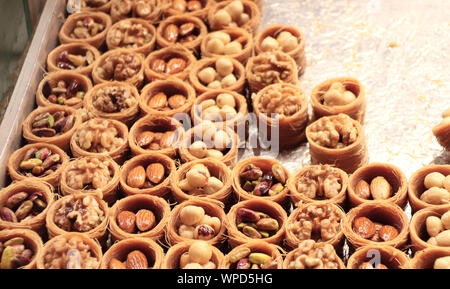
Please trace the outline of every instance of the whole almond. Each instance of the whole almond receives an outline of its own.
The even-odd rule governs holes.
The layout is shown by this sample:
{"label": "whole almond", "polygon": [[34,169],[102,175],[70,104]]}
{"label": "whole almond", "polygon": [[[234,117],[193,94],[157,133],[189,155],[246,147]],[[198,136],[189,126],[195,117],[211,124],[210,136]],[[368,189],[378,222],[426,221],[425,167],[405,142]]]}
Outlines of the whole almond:
{"label": "whole almond", "polygon": [[178,94],[171,96],[168,100],[168,102],[169,106],[173,109],[177,109],[181,107],[186,104],[187,100],[185,96]]}
{"label": "whole almond", "polygon": [[353,227],[353,231],[361,237],[365,239],[369,239],[373,237],[376,232],[376,229],[374,223],[369,219],[365,217],[359,217],[354,220]]}
{"label": "whole almond", "polygon": [[186,24],[182,24],[179,28],[179,35],[183,37],[188,35],[192,33],[194,31],[195,27],[196,26],[192,23],[184,23]]}
{"label": "whole almond", "polygon": [[382,241],[386,241],[384,242],[390,241],[397,237],[399,233],[398,234],[398,230],[394,227],[389,225],[386,225],[382,227],[379,232],[379,235]]}
{"label": "whole almond", "polygon": [[187,10],[190,11],[197,11],[202,9],[202,5],[201,1],[193,0],[187,2]]}
{"label": "whole almond", "polygon": [[126,269],[126,267],[122,262],[117,259],[114,258],[110,260],[109,265],[109,269]]}
{"label": "whole almond", "polygon": [[364,180],[360,180],[357,184],[355,188],[355,194],[360,198],[368,200],[371,196],[369,184],[365,181]]}
{"label": "whole almond", "polygon": [[147,257],[140,251],[136,250],[131,252],[130,252],[127,257],[126,264],[127,269],[148,269],[148,264]]}
{"label": "whole almond", "polygon": [[153,184],[157,184],[161,183],[164,178],[165,174],[165,169],[163,165],[159,163],[153,163],[148,166],[146,172],[147,177]]}
{"label": "whole almond", "polygon": [[153,142],[154,138],[154,133],[149,131],[143,131],[136,139],[137,145],[141,147],[145,147],[149,145]]}
{"label": "whole almond", "polygon": [[169,60],[166,66],[165,73],[168,74],[176,74],[181,72],[185,69],[187,65],[185,60],[181,58],[173,58]]}
{"label": "whole almond", "polygon": [[155,224],[155,216],[153,212],[149,210],[143,209],[142,209],[137,212],[136,217],[136,225],[140,232],[146,232],[153,228]]}
{"label": "whole almond", "polygon": [[185,12],[186,10],[187,4],[185,0],[173,0],[172,3],[172,8],[181,12]]}
{"label": "whole almond", "polygon": [[138,166],[134,168],[128,173],[127,179],[127,183],[130,187],[137,188],[139,189],[143,187],[146,177],[145,179],[146,174],[145,170],[143,166]]}
{"label": "whole almond", "polygon": [[174,142],[174,138],[175,134],[173,131],[169,131],[165,133],[164,133],[160,141],[160,146],[162,149],[169,148]]}
{"label": "whole almond", "polygon": [[380,176],[373,179],[370,185],[370,191],[373,199],[376,200],[385,200],[391,197],[392,193],[392,188],[388,181],[383,177]]}
{"label": "whole almond", "polygon": [[157,73],[164,73],[166,69],[166,62],[164,60],[160,59],[154,59],[151,65],[151,69]]}
{"label": "whole almond", "polygon": [[158,110],[163,108],[167,106],[167,97],[165,93],[160,92],[151,97],[148,103],[148,105],[150,108]]}
{"label": "whole almond", "polygon": [[122,212],[118,214],[116,218],[117,224],[122,230],[126,232],[131,234],[135,232],[136,226],[136,216],[133,212],[127,211],[122,211]]}
{"label": "whole almond", "polygon": [[175,43],[178,39],[179,33],[179,28],[175,24],[171,24],[167,26],[164,31],[163,37],[169,42]]}

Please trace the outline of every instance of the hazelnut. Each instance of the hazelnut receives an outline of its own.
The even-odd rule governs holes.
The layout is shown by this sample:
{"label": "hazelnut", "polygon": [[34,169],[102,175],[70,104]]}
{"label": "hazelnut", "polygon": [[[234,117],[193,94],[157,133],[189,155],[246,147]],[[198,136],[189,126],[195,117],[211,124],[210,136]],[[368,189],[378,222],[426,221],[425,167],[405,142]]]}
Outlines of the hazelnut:
{"label": "hazelnut", "polygon": [[222,85],[220,81],[216,80],[212,82],[208,85],[208,88],[214,89],[218,89],[222,88]]}
{"label": "hazelnut", "polygon": [[230,87],[236,84],[237,80],[234,74],[230,74],[228,75],[222,79],[221,84],[224,88]]}
{"label": "hazelnut", "polygon": [[198,73],[198,77],[202,83],[209,84],[215,80],[217,72],[212,67],[208,67],[206,68],[205,68]]}
{"label": "hazelnut", "polygon": [[429,216],[426,220],[426,226],[427,232],[430,237],[435,237],[444,229],[443,226],[441,219],[435,216]]}
{"label": "hazelnut", "polygon": [[225,45],[220,39],[216,38],[213,38],[207,42],[206,48],[208,52],[215,54],[223,54],[225,50]]}
{"label": "hazelnut", "polygon": [[222,181],[215,177],[210,177],[204,189],[205,193],[209,195],[216,193],[222,189],[224,185]]}
{"label": "hazelnut", "polygon": [[444,187],[444,181],[446,177],[442,174],[438,172],[434,172],[427,175],[424,180],[424,184],[427,189],[429,189],[433,187],[442,188]]}
{"label": "hazelnut", "polygon": [[229,137],[225,131],[221,130],[219,132],[218,130],[214,136],[214,145],[216,149],[220,151],[224,151],[227,147],[229,143],[230,140]]}
{"label": "hazelnut", "polygon": [[221,93],[223,94],[219,94],[216,99],[217,106],[220,108],[222,108],[226,105],[230,106],[230,107],[234,108],[236,107],[236,103],[235,99],[232,94],[226,93]]}
{"label": "hazelnut", "polygon": [[224,8],[226,12],[230,15],[232,19],[236,22],[244,11],[244,7],[241,1],[233,1]]}
{"label": "hazelnut", "polygon": [[227,26],[232,22],[232,18],[230,14],[225,10],[222,9],[222,10],[217,11],[213,18],[213,22],[218,26]]}
{"label": "hazelnut", "polygon": [[197,241],[190,246],[189,251],[189,255],[191,262],[194,262],[200,264],[207,264],[210,260],[212,256],[212,250],[208,243],[204,241]]}
{"label": "hazelnut", "polygon": [[225,77],[233,73],[234,69],[234,67],[232,62],[230,59],[223,57],[217,60],[215,65],[216,69],[220,76]]}
{"label": "hazelnut", "polygon": [[242,44],[236,41],[233,41],[225,45],[224,50],[225,55],[232,55],[237,54],[241,52],[243,48],[242,49]]}
{"label": "hazelnut", "polygon": [[263,52],[272,51],[278,49],[279,45],[278,41],[272,37],[269,36],[264,39],[261,44],[261,49]]}
{"label": "hazelnut", "polygon": [[205,143],[201,141],[197,141],[193,143],[189,149],[189,152],[195,157],[201,159],[206,157],[207,155],[207,147]]}
{"label": "hazelnut", "polygon": [[211,40],[214,39],[220,40],[222,43],[223,44],[225,45],[231,42],[231,38],[230,35],[224,32],[220,31],[216,32],[213,32],[211,35]]}
{"label": "hazelnut", "polygon": [[180,219],[183,224],[188,226],[192,226],[197,224],[203,219],[205,215],[205,211],[202,207],[189,205],[183,208],[182,209],[180,213]]}

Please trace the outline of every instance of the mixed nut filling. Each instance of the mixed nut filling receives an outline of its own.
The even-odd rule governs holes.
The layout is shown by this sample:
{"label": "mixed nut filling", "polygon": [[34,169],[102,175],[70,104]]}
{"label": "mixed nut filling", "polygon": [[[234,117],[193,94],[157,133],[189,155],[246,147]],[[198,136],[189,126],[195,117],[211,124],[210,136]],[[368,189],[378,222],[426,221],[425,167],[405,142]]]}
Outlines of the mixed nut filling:
{"label": "mixed nut filling", "polygon": [[99,89],[98,89],[93,97],[93,106],[98,110],[107,113],[116,113],[128,110],[130,108],[137,105],[137,101],[131,90],[128,86],[118,85],[112,85]]}
{"label": "mixed nut filling", "polygon": [[335,250],[331,244],[321,243],[317,243],[313,240],[305,240],[300,243],[298,247],[295,251],[293,258],[289,264],[287,269],[338,269],[340,268],[338,260],[339,257],[336,254]]}
{"label": "mixed nut filling", "polygon": [[248,193],[259,197],[270,196],[274,196],[280,193],[285,189],[285,185],[287,178],[283,168],[278,164],[273,164],[270,170],[264,170],[257,166],[250,164],[239,174],[242,189]]}
{"label": "mixed nut filling", "polygon": [[288,224],[287,229],[295,235],[297,239],[301,241],[310,239],[319,242],[325,242],[333,239],[337,236],[341,229],[341,216],[331,204],[323,204],[319,205],[311,205],[306,207],[299,213],[294,222]]}
{"label": "mixed nut filling", "polygon": [[94,229],[100,225],[106,217],[104,212],[100,207],[100,205],[96,198],[90,195],[82,197],[70,196],[65,199],[57,210],[54,217],[54,221],[56,225],[65,231],[70,232],[88,232]]}
{"label": "mixed nut filling", "polygon": [[139,165],[130,170],[127,176],[126,182],[128,186],[138,189],[147,189],[152,188],[159,185],[166,179],[168,174],[163,164],[156,162],[149,164],[145,169],[143,165]]}
{"label": "mixed nut filling", "polygon": [[179,264],[179,269],[216,269],[217,265],[212,261],[212,255],[213,253],[210,245],[204,241],[197,241],[191,244],[187,252],[183,253],[180,257]]}
{"label": "mixed nut filling", "polygon": [[25,266],[29,264],[33,258],[35,254],[30,246],[26,243],[24,238],[20,237],[14,237],[9,239],[0,241],[0,269],[17,269]]}
{"label": "mixed nut filling", "polygon": [[201,113],[201,119],[213,122],[224,122],[228,120],[234,119],[237,115],[237,104],[234,96],[228,93],[220,93],[215,99],[211,98],[201,102],[198,108],[200,109]]}
{"label": "mixed nut filling", "polygon": [[197,76],[201,83],[209,88],[214,89],[226,89],[233,86],[237,83],[237,78],[235,74],[235,69],[232,61],[229,58],[223,57],[217,59],[213,67],[207,67],[198,72]]}
{"label": "mixed nut filling", "polygon": [[174,57],[170,57],[163,59],[162,58],[154,59],[151,63],[151,68],[155,73],[172,75],[180,73],[184,71],[188,64],[186,60],[180,56],[172,56]]}
{"label": "mixed nut filling", "polygon": [[109,262],[108,267],[110,269],[151,269],[148,258],[147,257],[142,251],[138,250],[135,250],[129,253],[128,253],[124,261],[122,261],[116,258],[112,258]]}
{"label": "mixed nut filling", "polygon": [[62,161],[61,156],[47,148],[43,148],[39,149],[35,147],[33,147],[26,152],[19,165],[19,173],[25,176],[30,177],[44,177],[49,175],[53,173],[59,169],[61,165]]}
{"label": "mixed nut filling", "polygon": [[189,205],[181,209],[179,217],[179,221],[178,234],[183,238],[207,241],[213,239],[220,231],[222,224],[218,217],[213,217],[207,214],[203,208],[199,206]]}
{"label": "mixed nut filling", "polygon": [[268,238],[276,234],[280,227],[279,223],[276,219],[272,218],[266,213],[245,208],[240,208],[237,212],[236,224],[239,231],[240,231],[245,235],[250,238],[257,239],[263,239]]}
{"label": "mixed nut filling", "polygon": [[253,75],[254,80],[259,83],[266,86],[277,83],[282,82],[287,82],[292,75],[292,74],[296,69],[293,64],[292,59],[289,55],[276,51],[272,52],[263,53],[259,55],[254,57],[253,61],[253,65],[251,71]]}
{"label": "mixed nut filling", "polygon": [[430,216],[427,218],[425,223],[426,227],[426,231],[428,234],[429,238],[426,242],[435,246],[446,247],[450,247],[450,210],[440,216]]}
{"label": "mixed nut filling", "polygon": [[195,157],[201,159],[209,157],[216,158],[223,158],[224,155],[226,155],[231,147],[232,142],[230,137],[227,132],[223,130],[218,128],[210,121],[204,121],[199,125],[194,128],[194,139],[191,144],[188,148],[189,153]]}
{"label": "mixed nut filling", "polygon": [[172,23],[168,25],[165,28],[163,32],[163,38],[167,41],[172,44],[177,43],[188,43],[193,41],[197,39],[200,34],[200,29],[195,23],[187,21],[181,24]]}
{"label": "mixed nut filling", "polygon": [[119,132],[115,125],[111,121],[104,119],[91,119],[79,130],[76,133],[73,137],[74,137],[79,147],[84,150],[93,153],[107,153],[116,150],[125,144],[126,140],[120,136]]}
{"label": "mixed nut filling", "polygon": [[247,247],[243,247],[229,254],[229,260],[231,264],[230,269],[277,269],[278,265],[276,260],[271,256],[262,252],[254,251]]}
{"label": "mixed nut filling", "polygon": [[83,158],[72,161],[69,165],[66,172],[66,185],[75,190],[95,190],[104,188],[111,180],[113,176],[113,172],[111,170],[111,161],[107,160],[101,160],[97,158]]}
{"label": "mixed nut filling", "polygon": [[277,85],[270,86],[262,92],[257,105],[260,112],[265,113],[270,116],[274,115],[278,118],[291,117],[302,109],[302,104],[304,100],[299,93],[298,88],[290,86]]}
{"label": "mixed nut filling", "polygon": [[114,53],[106,57],[102,63],[97,67],[96,71],[101,79],[108,81],[125,81],[130,79],[137,75],[141,69],[142,65],[140,58],[136,54],[123,52]]}
{"label": "mixed nut filling", "polygon": [[105,26],[102,22],[98,22],[92,17],[88,16],[84,18],[79,20],[75,23],[75,26],[70,34],[70,37],[76,39],[87,39],[95,36],[101,33],[105,30]]}
{"label": "mixed nut filling", "polygon": [[250,21],[250,15],[244,11],[244,6],[242,1],[233,1],[222,9],[218,10],[214,15],[212,21],[214,26],[219,27],[241,27],[246,24]]}
{"label": "mixed nut filling", "polygon": [[126,210],[119,213],[116,218],[116,222],[120,229],[127,233],[132,234],[139,234],[143,233],[148,232],[153,229],[157,222],[156,218],[154,214],[151,210],[145,209],[139,209],[136,213],[129,210]]}
{"label": "mixed nut filling", "polygon": [[56,65],[59,69],[68,70],[73,70],[88,66],[92,64],[95,60],[94,53],[89,50],[81,50],[79,51],[73,51],[73,52],[66,50],[61,52],[58,56],[56,61]]}
{"label": "mixed nut filling", "polygon": [[0,211],[0,219],[6,222],[16,223],[20,223],[28,221],[39,215],[43,211],[47,208],[47,201],[42,192],[38,191],[21,191],[9,196],[5,203],[1,206]]}
{"label": "mixed nut filling", "polygon": [[162,132],[161,131],[155,132],[149,130],[145,130],[137,136],[136,140],[136,144],[140,147],[147,150],[158,151],[158,150],[170,148],[176,142],[177,132],[170,130]]}
{"label": "mixed nut filling", "polygon": [[107,39],[110,44],[115,47],[127,48],[136,49],[144,46],[151,42],[151,41],[154,36],[148,28],[141,23],[126,19],[119,22],[119,24],[113,26],[108,33]]}
{"label": "mixed nut filling", "polygon": [[298,38],[288,31],[279,31],[274,35],[265,37],[261,44],[261,50],[264,52],[280,50],[286,53],[288,53],[294,50],[298,47],[299,43],[298,42]]}
{"label": "mixed nut filling", "polygon": [[93,256],[90,246],[83,241],[80,237],[75,236],[68,239],[61,237],[57,238],[46,251],[44,257],[44,269],[96,269],[99,265],[99,261],[97,257]]}
{"label": "mixed nut filling", "polygon": [[193,12],[198,11],[204,8],[202,1],[192,0],[172,0],[171,3],[171,8],[176,10],[177,11],[182,13],[189,12]]}
{"label": "mixed nut filling", "polygon": [[351,118],[344,114],[340,114],[332,117],[324,117],[320,119],[311,125],[311,132],[310,136],[312,140],[319,145],[327,148],[336,149],[344,148],[351,145],[355,143],[358,137],[358,131]]}
{"label": "mixed nut filling", "polygon": [[379,242],[387,242],[393,240],[400,234],[397,228],[391,225],[385,224],[378,222],[374,221],[367,217],[357,217],[353,222],[353,231],[362,238],[368,240]]}
{"label": "mixed nut filling", "polygon": [[185,95],[178,93],[166,93],[161,91],[157,93],[150,97],[147,103],[148,107],[155,110],[162,111],[167,111],[174,110],[178,109],[182,107],[187,103],[187,99]]}
{"label": "mixed nut filling", "polygon": [[342,188],[342,179],[341,175],[337,169],[328,165],[320,165],[316,166],[311,166],[297,181],[297,189],[300,194],[302,194],[308,198],[317,200],[330,199],[336,197],[340,192]]}
{"label": "mixed nut filling", "polygon": [[84,88],[77,79],[73,79],[69,80],[49,80],[44,84],[42,92],[49,102],[55,104],[71,106],[75,106],[81,104],[87,91]]}
{"label": "mixed nut filling", "polygon": [[377,177],[373,178],[369,185],[365,180],[360,180],[357,184],[355,188],[355,194],[362,198],[367,200],[371,199],[376,200],[384,200],[388,199],[393,195],[393,191],[392,187],[388,181],[382,176]]}
{"label": "mixed nut filling", "polygon": [[214,194],[220,191],[224,186],[223,182],[215,176],[212,176],[209,170],[204,164],[198,164],[194,166],[186,173],[185,178],[180,181],[179,185],[182,190],[193,196],[206,196]]}
{"label": "mixed nut filling", "polygon": [[356,95],[352,91],[347,89],[344,83],[338,81],[331,84],[327,91],[320,92],[320,102],[327,106],[341,106],[349,104],[356,100]]}
{"label": "mixed nut filling", "polygon": [[206,45],[206,51],[212,54],[221,55],[235,55],[241,53],[245,45],[248,40],[243,36],[233,39],[230,34],[224,31],[216,31],[218,32],[213,32],[209,34],[208,39]]}
{"label": "mixed nut filling", "polygon": [[427,175],[424,180],[424,185],[427,190],[420,195],[420,199],[428,204],[437,205],[450,204],[450,175],[446,176],[438,172],[434,172]]}
{"label": "mixed nut filling", "polygon": [[32,123],[32,129],[31,131],[35,136],[45,138],[49,138],[61,135],[71,130],[75,122],[75,116],[64,111],[57,111],[52,113],[51,112],[43,113],[35,117]]}

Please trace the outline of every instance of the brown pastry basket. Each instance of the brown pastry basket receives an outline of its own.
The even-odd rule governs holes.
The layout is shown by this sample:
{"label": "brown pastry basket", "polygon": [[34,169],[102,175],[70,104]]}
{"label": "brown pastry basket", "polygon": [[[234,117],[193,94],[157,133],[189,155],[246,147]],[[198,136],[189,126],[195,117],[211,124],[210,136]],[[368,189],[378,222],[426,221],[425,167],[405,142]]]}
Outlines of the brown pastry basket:
{"label": "brown pastry basket", "polygon": [[[244,13],[248,14],[250,19],[247,23],[240,27],[248,31],[252,34],[256,34],[261,22],[261,12],[258,7],[254,2],[247,0],[241,0],[244,7]],[[214,22],[214,15],[220,10],[224,8],[229,4],[233,2],[233,0],[229,0],[227,1],[223,1],[219,2],[210,9],[208,15],[208,22],[212,31],[215,31],[223,29],[228,27]]]}
{"label": "brown pastry basket", "polygon": [[84,75],[90,77],[93,70],[94,65],[100,57],[100,53],[95,47],[88,44],[82,43],[70,43],[68,44],[63,44],[57,47],[49,53],[47,60],[47,68],[48,72],[64,71],[66,69],[59,68],[57,65],[57,61],[61,53],[65,51],[76,54],[81,54],[85,53],[89,51],[93,54],[94,58],[94,62],[93,62],[87,66],[82,66],[71,71],[79,73]]}
{"label": "brown pastry basket", "polygon": [[[161,268],[164,269],[179,269],[179,261],[181,256],[186,252],[188,252],[191,245],[195,241],[184,241],[186,242],[179,243],[169,248],[164,258],[163,264]],[[211,262],[215,263],[216,267],[220,265],[223,260],[224,256],[222,252],[217,248],[211,245],[212,252]]]}
{"label": "brown pastry basket", "polygon": [[5,242],[14,238],[23,238],[25,246],[33,251],[34,255],[33,256],[28,264],[18,268],[23,269],[36,269],[36,264],[37,256],[43,247],[43,242],[40,236],[35,232],[31,230],[25,229],[13,229],[9,230],[4,230],[0,231],[0,242],[5,243]]}
{"label": "brown pastry basket", "polygon": [[371,260],[376,260],[390,269],[412,269],[411,262],[410,258],[402,251],[390,246],[380,245],[369,245],[357,249],[349,258],[347,262],[347,269],[359,269],[362,263],[373,261]]}

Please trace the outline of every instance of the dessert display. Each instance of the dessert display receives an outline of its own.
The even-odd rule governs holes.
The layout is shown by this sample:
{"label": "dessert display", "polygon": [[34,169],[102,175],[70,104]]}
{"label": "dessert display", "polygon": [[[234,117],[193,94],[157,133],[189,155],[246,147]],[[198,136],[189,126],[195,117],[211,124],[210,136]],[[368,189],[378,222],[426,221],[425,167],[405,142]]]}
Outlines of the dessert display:
{"label": "dessert display", "polygon": [[245,65],[249,57],[252,56],[253,40],[252,35],[244,29],[236,27],[232,27],[210,33],[203,38],[201,45],[201,53],[204,58],[211,57],[227,56],[237,60],[241,63]]}
{"label": "dessert display", "polygon": [[106,42],[108,49],[125,48],[147,55],[154,50],[156,41],[156,31],[155,27],[146,21],[141,19],[132,18],[122,20],[114,24],[109,30],[106,37]]}

